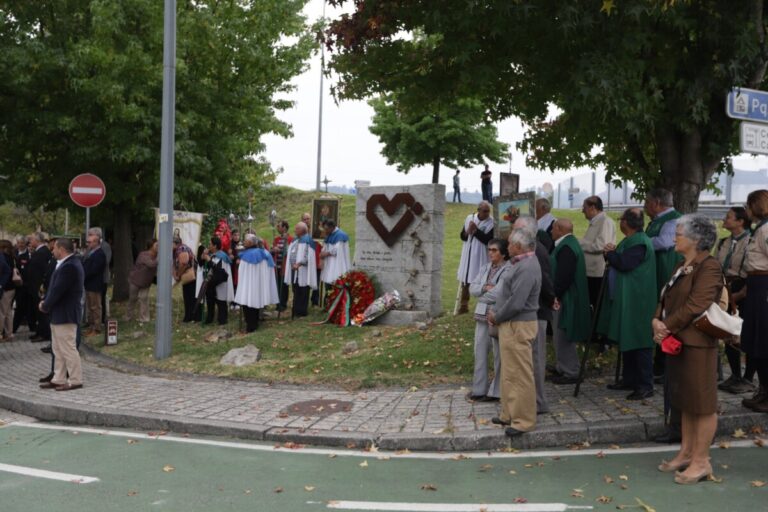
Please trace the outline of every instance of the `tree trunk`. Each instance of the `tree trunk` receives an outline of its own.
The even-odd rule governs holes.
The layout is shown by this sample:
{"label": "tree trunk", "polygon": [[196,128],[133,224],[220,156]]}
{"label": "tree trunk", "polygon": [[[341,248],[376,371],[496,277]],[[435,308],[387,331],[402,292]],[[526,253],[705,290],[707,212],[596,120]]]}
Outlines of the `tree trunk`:
{"label": "tree trunk", "polygon": [[674,199],[674,205],[677,210],[683,213],[695,212],[698,208],[699,195],[702,190],[709,182],[718,166],[719,159],[711,158],[705,158],[706,150],[702,141],[701,131],[697,128],[685,133],[671,127],[660,128],[657,138],[657,154],[661,167],[660,186],[672,191]]}
{"label": "tree trunk", "polygon": [[437,156],[436,155],[433,159],[433,168],[432,183],[434,184],[438,184],[439,182],[440,158],[441,157]]}
{"label": "tree trunk", "polygon": [[114,227],[113,252],[113,283],[112,300],[117,302],[126,301],[129,295],[128,276],[133,264],[133,257],[131,245],[131,217],[129,208],[117,206],[114,211]]}

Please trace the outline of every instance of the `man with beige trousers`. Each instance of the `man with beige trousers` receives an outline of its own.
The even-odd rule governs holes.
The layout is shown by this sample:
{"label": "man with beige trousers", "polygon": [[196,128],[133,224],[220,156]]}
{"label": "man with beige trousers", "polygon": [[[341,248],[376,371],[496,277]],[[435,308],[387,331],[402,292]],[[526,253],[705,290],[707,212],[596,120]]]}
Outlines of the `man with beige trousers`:
{"label": "man with beige trousers", "polygon": [[578,241],[584,254],[590,305],[594,313],[605,269],[604,249],[609,244],[616,246],[616,230],[614,222],[603,210],[603,202],[599,196],[590,196],[583,201],[582,211],[585,217],[589,222],[588,228],[583,238]]}

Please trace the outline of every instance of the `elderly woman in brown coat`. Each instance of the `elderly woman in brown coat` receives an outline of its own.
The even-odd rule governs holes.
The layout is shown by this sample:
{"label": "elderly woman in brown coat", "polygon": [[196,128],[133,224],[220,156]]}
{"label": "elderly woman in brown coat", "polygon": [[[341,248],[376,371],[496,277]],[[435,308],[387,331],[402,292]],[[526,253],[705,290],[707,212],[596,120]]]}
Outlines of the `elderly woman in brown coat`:
{"label": "elderly woman in brown coat", "polygon": [[680,452],[670,461],[661,463],[659,470],[665,472],[675,472],[675,482],[682,484],[695,483],[708,477],[712,472],[709,456],[709,448],[715,434],[717,423],[717,371],[718,341],[695,327],[693,321],[714,302],[719,301],[723,285],[723,274],[718,261],[709,254],[717,238],[716,226],[705,216],[694,213],[679,218],[676,228],[675,250],[684,257],[663,290],[653,323],[654,339],[659,344],[670,334],[683,343],[681,354],[668,356],[667,361],[669,390],[671,405],[682,412],[682,440]]}

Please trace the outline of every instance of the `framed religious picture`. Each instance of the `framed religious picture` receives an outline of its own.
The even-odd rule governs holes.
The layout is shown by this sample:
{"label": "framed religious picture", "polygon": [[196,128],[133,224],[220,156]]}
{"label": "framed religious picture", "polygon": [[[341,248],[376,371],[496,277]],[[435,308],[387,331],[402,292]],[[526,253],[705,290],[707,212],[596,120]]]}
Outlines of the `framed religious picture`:
{"label": "framed religious picture", "polygon": [[500,181],[499,196],[508,196],[512,194],[517,194],[519,191],[519,181],[520,175],[518,174],[501,172],[499,175]]}
{"label": "framed religious picture", "polygon": [[312,212],[312,225],[310,228],[310,232],[313,239],[322,239],[326,237],[322,227],[322,222],[329,219],[334,221],[338,227],[339,221],[339,199],[333,198],[324,198],[313,199]]}
{"label": "framed religious picture", "polygon": [[509,236],[512,226],[517,218],[524,215],[535,216],[535,192],[531,192],[517,193],[495,197],[493,203],[493,213],[495,222],[494,237],[505,239]]}

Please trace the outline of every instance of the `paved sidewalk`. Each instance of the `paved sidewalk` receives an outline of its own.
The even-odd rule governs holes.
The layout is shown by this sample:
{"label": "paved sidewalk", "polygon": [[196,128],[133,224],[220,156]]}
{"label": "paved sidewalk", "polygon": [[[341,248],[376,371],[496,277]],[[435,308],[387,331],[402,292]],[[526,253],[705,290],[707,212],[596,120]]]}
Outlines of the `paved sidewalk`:
{"label": "paved sidewalk", "polygon": [[[46,421],[183,433],[219,435],[286,443],[358,447],[374,444],[383,450],[492,450],[510,447],[510,442],[499,428],[489,422],[498,412],[498,405],[488,403],[470,403],[464,399],[467,389],[458,387],[419,389],[382,389],[352,392],[314,386],[271,385],[247,381],[201,377],[129,373],[109,368],[110,361],[102,356],[86,355],[83,366],[85,386],[81,391],[61,392],[39,389],[38,378],[48,373],[51,357],[38,351],[42,344],[18,341],[0,344],[0,407]],[[625,392],[611,392],[605,388],[606,380],[594,379],[583,384],[579,398],[573,398],[573,386],[555,386],[548,383],[546,392],[552,411],[539,417],[537,429],[514,440],[511,446],[515,448],[563,447],[577,443],[604,444],[623,444],[647,441],[662,431],[662,400],[659,385],[655,398],[641,402],[624,401]],[[719,432],[723,435],[758,424],[768,430],[768,415],[753,413],[740,406],[741,397],[722,393]]]}

